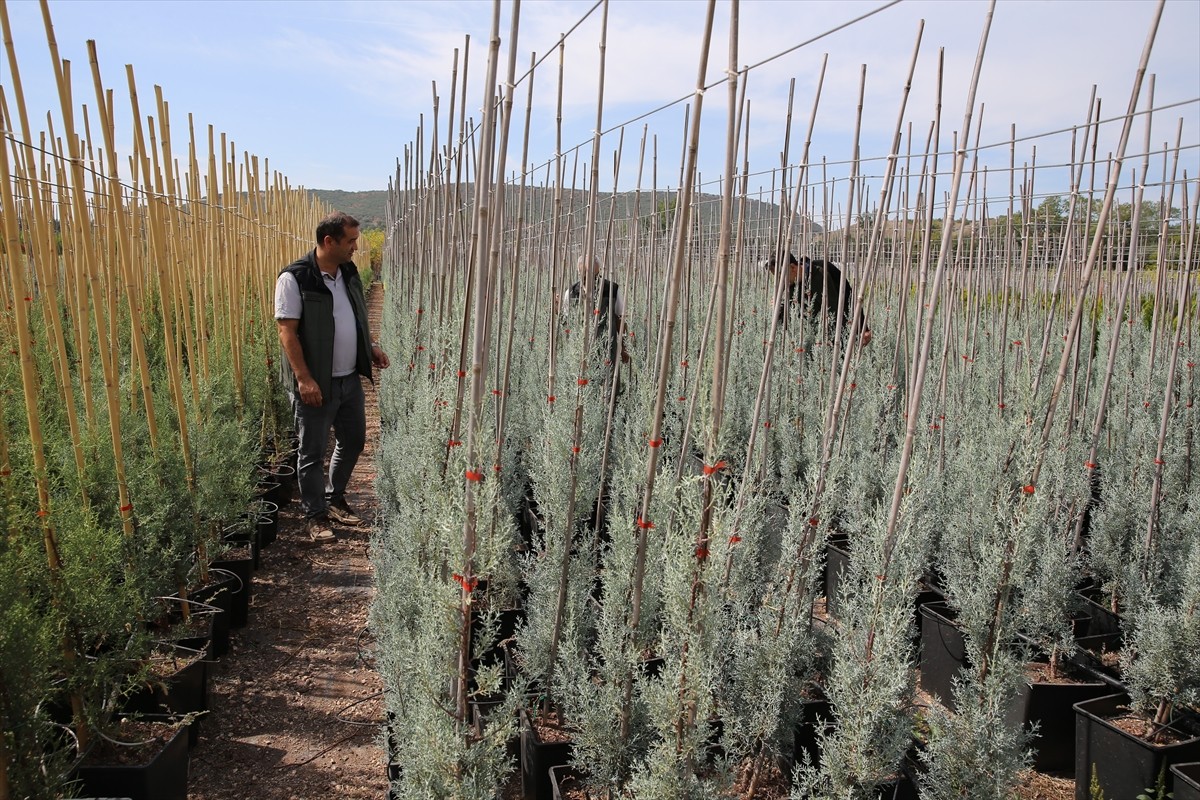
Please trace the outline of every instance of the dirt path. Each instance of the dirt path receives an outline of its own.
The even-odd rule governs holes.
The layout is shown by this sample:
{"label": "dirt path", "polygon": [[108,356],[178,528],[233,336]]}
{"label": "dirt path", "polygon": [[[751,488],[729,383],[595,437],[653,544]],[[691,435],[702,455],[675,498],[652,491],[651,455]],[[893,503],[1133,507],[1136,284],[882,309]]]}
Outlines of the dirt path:
{"label": "dirt path", "polygon": [[[249,626],[233,633],[231,651],[210,667],[211,712],[201,725],[200,740],[191,754],[189,797],[193,800],[316,800],[320,798],[382,798],[387,790],[384,753],[380,744],[381,687],[365,632],[368,605],[375,591],[368,550],[370,529],[337,528],[338,542],[317,547],[304,543],[298,499],[281,511],[278,541],[263,551],[260,569],[255,573]],[[347,502],[369,522],[376,517],[374,456],[380,430],[375,388],[366,382],[367,442],[350,484]],[[376,283],[367,298],[372,329],[378,331],[383,299],[382,285]]]}

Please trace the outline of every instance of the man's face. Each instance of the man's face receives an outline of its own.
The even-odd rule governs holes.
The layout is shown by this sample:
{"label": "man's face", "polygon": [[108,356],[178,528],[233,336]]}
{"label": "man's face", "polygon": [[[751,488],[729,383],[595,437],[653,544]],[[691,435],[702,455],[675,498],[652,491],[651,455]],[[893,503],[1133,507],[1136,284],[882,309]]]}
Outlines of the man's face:
{"label": "man's face", "polygon": [[359,227],[346,227],[339,242],[332,237],[326,237],[324,248],[341,263],[351,261],[353,256],[357,249],[357,244],[359,236]]}

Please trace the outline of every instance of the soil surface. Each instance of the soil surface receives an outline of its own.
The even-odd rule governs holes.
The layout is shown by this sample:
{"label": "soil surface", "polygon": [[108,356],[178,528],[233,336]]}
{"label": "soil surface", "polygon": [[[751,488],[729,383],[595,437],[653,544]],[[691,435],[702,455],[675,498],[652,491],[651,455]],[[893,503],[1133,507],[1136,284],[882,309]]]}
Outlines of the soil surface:
{"label": "soil surface", "polygon": [[[368,524],[360,529],[336,527],[337,542],[315,546],[304,539],[298,498],[281,510],[278,539],[262,553],[260,569],[254,573],[249,625],[232,633],[230,651],[210,668],[211,712],[201,723],[199,742],[191,754],[189,797],[193,800],[314,800],[326,798],[384,798],[388,787],[380,730],[382,721],[381,681],[374,668],[372,643],[366,630],[367,610],[375,589],[368,545],[377,509],[374,460],[380,430],[376,387],[365,381],[368,441],[351,480],[347,501]],[[373,330],[378,331],[383,299],[383,285],[375,283],[367,300]]]}

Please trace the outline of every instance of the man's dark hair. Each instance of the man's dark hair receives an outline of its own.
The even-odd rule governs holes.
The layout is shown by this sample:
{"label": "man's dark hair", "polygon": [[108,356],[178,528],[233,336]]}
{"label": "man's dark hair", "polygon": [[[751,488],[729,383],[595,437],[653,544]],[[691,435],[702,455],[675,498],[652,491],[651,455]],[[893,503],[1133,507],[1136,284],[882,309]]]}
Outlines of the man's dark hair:
{"label": "man's dark hair", "polygon": [[331,236],[339,243],[344,236],[347,228],[356,228],[360,227],[359,221],[351,216],[342,212],[333,212],[321,220],[316,229],[316,241],[318,245],[322,244],[326,236]]}
{"label": "man's dark hair", "polygon": [[[773,272],[776,266],[777,261],[776,256],[773,255],[762,262],[762,267],[768,271]],[[789,267],[800,263],[792,252],[789,251],[785,257],[785,262]],[[807,260],[807,255],[804,259]]]}

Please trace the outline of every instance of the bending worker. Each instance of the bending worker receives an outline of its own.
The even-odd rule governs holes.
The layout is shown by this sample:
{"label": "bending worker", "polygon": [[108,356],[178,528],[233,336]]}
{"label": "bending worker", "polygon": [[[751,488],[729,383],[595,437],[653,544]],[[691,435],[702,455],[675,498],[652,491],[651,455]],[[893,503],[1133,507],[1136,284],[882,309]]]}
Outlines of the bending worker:
{"label": "bending worker", "polygon": [[[788,285],[787,293],[779,308],[779,322],[786,327],[790,315],[796,314],[819,325],[828,325],[831,332],[835,330],[840,314],[843,336],[848,335],[853,319],[852,312],[856,310],[862,346],[868,345],[872,338],[872,332],[866,324],[861,308],[855,309],[854,293],[841,271],[833,262],[804,256],[802,261],[798,261],[795,255],[789,252],[786,257],[789,272],[786,278]],[[773,256],[762,264],[771,274],[775,272],[776,261]],[[823,314],[825,319],[818,318],[818,314]]]}

